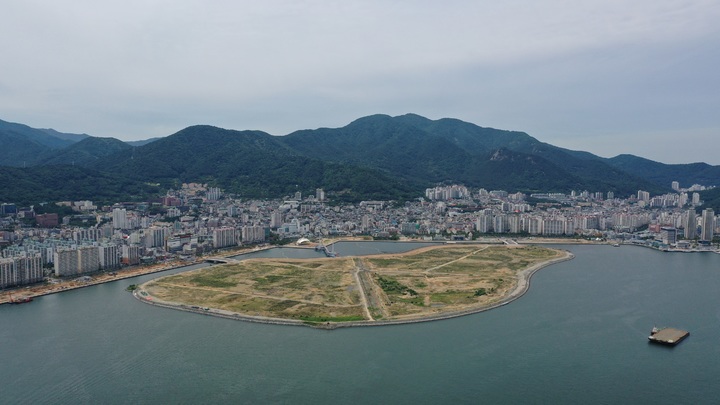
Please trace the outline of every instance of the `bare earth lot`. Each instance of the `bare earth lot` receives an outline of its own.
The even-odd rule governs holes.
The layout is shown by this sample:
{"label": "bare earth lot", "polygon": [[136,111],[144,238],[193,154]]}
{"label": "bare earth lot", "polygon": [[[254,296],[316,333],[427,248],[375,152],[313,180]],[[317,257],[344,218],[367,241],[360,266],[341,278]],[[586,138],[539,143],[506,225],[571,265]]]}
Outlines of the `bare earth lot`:
{"label": "bare earth lot", "polygon": [[260,320],[282,320],[315,324],[346,322],[384,323],[388,321],[418,320],[456,313],[476,312],[520,295],[527,287],[527,279],[533,270],[549,262],[570,258],[567,252],[534,246],[470,245],[428,247],[402,254],[326,259],[252,259],[234,264],[220,265],[156,279],[141,286],[136,296],[148,302],[225,316],[236,315],[241,318],[251,317]]}

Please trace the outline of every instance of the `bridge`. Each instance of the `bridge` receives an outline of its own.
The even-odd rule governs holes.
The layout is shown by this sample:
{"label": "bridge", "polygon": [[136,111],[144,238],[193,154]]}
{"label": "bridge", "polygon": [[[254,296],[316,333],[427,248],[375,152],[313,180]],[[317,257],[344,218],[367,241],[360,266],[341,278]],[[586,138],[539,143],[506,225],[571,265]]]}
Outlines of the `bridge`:
{"label": "bridge", "polygon": [[323,243],[322,239],[317,246],[316,244],[315,250],[317,251],[321,251],[328,257],[335,257],[338,255],[337,254],[334,250],[334,244],[331,244],[329,250],[328,247]]}

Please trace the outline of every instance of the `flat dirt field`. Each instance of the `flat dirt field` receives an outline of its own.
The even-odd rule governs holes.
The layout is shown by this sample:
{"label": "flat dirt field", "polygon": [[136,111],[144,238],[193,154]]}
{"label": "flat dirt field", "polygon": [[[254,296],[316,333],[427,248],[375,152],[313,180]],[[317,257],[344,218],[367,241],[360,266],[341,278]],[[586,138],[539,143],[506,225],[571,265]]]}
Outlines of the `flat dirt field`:
{"label": "flat dirt field", "polygon": [[528,271],[545,263],[567,257],[566,252],[535,246],[454,245],[429,247],[401,254],[339,258],[305,259],[252,259],[233,264],[220,265],[156,279],[141,286],[141,296],[159,303],[222,310],[247,316],[309,322],[329,322],[411,320],[451,313],[478,310],[492,306],[516,293],[520,283],[525,287]]}

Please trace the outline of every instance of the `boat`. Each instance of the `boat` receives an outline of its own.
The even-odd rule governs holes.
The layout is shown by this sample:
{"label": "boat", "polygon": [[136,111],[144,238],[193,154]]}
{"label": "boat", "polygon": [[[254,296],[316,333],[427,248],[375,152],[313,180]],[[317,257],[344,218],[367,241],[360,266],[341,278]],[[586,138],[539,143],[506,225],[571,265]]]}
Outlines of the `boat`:
{"label": "boat", "polygon": [[27,303],[33,301],[33,298],[28,296],[23,296],[25,297],[11,298],[10,303],[13,304],[18,304]]}
{"label": "boat", "polygon": [[661,328],[653,327],[649,336],[648,335],[648,340],[653,343],[656,343],[673,346],[679,343],[689,335],[688,331],[681,330],[673,328]]}

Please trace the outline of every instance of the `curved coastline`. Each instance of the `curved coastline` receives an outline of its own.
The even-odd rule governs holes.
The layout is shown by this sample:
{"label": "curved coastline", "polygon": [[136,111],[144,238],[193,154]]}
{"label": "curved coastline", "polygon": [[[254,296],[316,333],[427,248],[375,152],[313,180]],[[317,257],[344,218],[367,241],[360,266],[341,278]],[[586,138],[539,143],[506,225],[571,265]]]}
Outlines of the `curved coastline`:
{"label": "curved coastline", "polygon": [[[74,290],[141,276],[164,272],[191,266],[202,263],[205,259],[199,259],[189,262],[182,262],[178,260],[163,264],[147,265],[136,265],[111,271],[102,271],[65,277],[61,284],[49,284],[42,282],[25,286],[20,286],[9,288],[0,292],[0,305],[6,304],[10,303],[10,294],[17,292],[21,295],[25,297],[35,298]],[[263,246],[251,251],[241,250],[236,251],[231,257],[255,252],[272,248],[271,246]],[[73,282],[73,279],[81,276],[90,276],[92,280],[81,282]]]}
{"label": "curved coastline", "polygon": [[351,327],[384,326],[397,325],[435,321],[460,317],[487,311],[504,306],[526,294],[529,289],[532,276],[539,270],[551,265],[573,259],[575,254],[563,249],[564,256],[531,266],[518,273],[518,282],[516,288],[500,300],[490,305],[463,310],[415,318],[403,319],[371,321],[366,320],[362,321],[336,322],[317,323],[290,319],[247,315],[224,310],[162,301],[148,294],[141,285],[132,293],[135,298],[144,303],[161,307],[223,318],[259,323],[279,325],[302,326],[307,326],[320,329],[333,329]]}
{"label": "curved coastline", "polygon": [[[141,276],[153,274],[190,266],[200,263],[199,261],[179,264],[172,264],[165,266],[134,266],[130,268],[117,270],[115,275],[109,276],[110,272],[105,271],[86,274],[85,275],[96,278],[89,281],[70,285],[58,284],[42,284],[26,286],[27,290],[25,290],[20,287],[8,290],[11,294],[14,291],[21,292],[23,296],[34,298],[80,289]],[[8,294],[0,297],[0,305],[5,304],[10,302]],[[74,280],[64,280],[65,283],[69,283]],[[77,275],[78,278],[84,275]]]}

